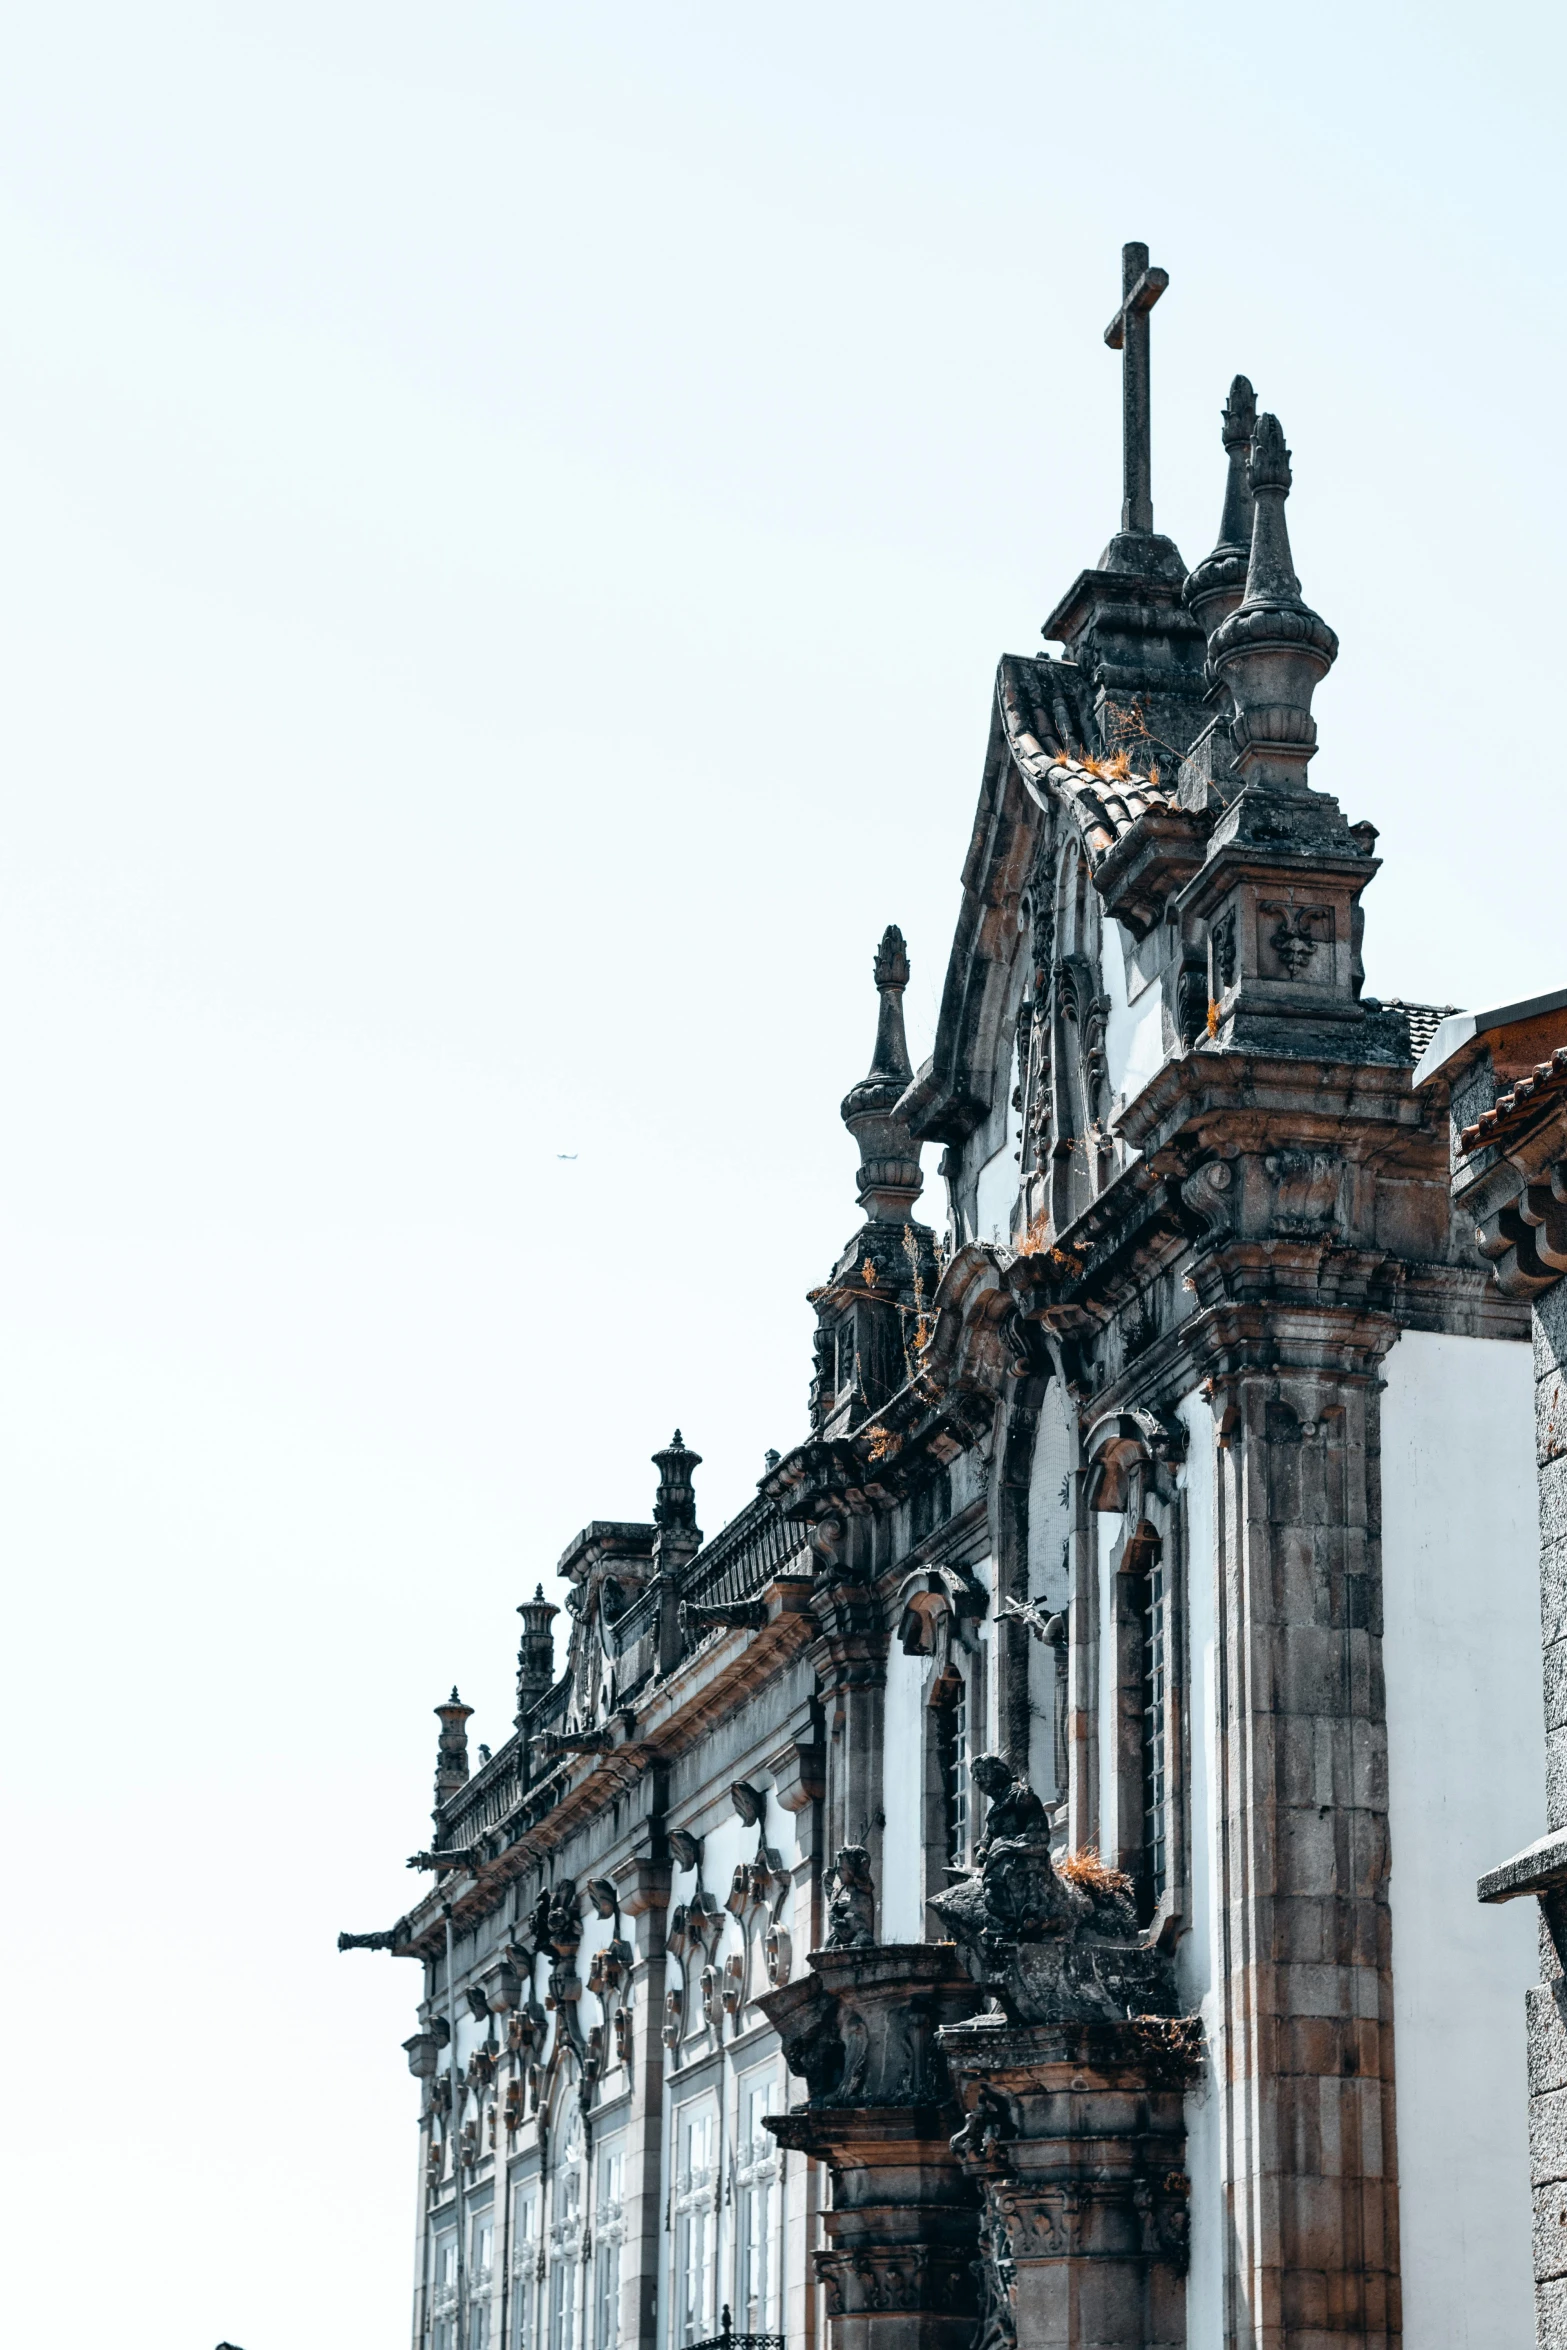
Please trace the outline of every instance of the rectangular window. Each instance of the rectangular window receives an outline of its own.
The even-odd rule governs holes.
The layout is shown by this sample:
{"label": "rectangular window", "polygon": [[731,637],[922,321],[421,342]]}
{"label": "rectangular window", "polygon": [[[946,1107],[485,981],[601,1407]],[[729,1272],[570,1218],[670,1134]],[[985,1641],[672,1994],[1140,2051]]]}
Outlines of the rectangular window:
{"label": "rectangular window", "polygon": [[969,1732],[966,1682],[958,1670],[951,1667],[933,1694],[938,1766],[941,1785],[945,1850],[948,1863],[956,1868],[966,1864],[969,1842]]}
{"label": "rectangular window", "polygon": [[717,2113],[711,2100],[683,2107],[676,2116],[675,2237],[675,2341],[680,2347],[698,2342],[714,2333],[713,2300],[717,2171]]}
{"label": "rectangular window", "polygon": [[593,2350],[617,2350],[620,2336],[621,2249],[624,2233],[623,2198],[623,2145],[618,2138],[601,2149],[598,2160],[594,2223]]}
{"label": "rectangular window", "polygon": [[1166,1728],[1165,1579],[1162,1561],[1156,1550],[1144,1584],[1141,1627],[1143,1851],[1146,1907],[1151,1914],[1166,1890]]}
{"label": "rectangular window", "polygon": [[529,2182],[514,2189],[511,2258],[511,2350],[533,2350],[535,2340],[534,2313],[538,2243],[539,2198],[537,2184]]}
{"label": "rectangular window", "polygon": [[780,2086],[775,2070],[769,2068],[741,2076],[735,2168],[736,2214],[736,2269],[734,2323],[736,2332],[752,2334],[776,2330],[774,2315],[778,2291],[781,2220],[780,2171],[777,2143],[763,2125],[765,2115],[780,2110]]}
{"label": "rectangular window", "polygon": [[549,2350],[577,2350],[584,2232],[587,2213],[585,2148],[580,2118],[574,2115],[566,2130],[553,2183],[547,2257],[547,2288],[549,2319]]}
{"label": "rectangular window", "polygon": [[459,2350],[457,2335],[457,2239],[455,2230],[448,2228],[435,2237],[432,2251],[431,2270],[431,2332],[432,2350]]}
{"label": "rectangular window", "polygon": [[548,2276],[550,2350],[575,2350],[575,2264],[557,2252],[550,2256]]}

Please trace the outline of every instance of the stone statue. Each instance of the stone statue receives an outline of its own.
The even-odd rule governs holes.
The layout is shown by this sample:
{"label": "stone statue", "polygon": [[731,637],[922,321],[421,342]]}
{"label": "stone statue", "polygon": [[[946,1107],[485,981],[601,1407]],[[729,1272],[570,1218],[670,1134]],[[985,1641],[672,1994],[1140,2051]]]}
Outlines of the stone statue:
{"label": "stone statue", "polygon": [[828,1908],[829,1929],[828,1949],[863,1948],[875,1946],[875,1896],[866,1847],[856,1845],[839,1848],[833,1866],[834,1888]]}
{"label": "stone statue", "polygon": [[1065,1856],[1058,1867],[1051,1848],[1047,1816],[1038,1796],[1001,1756],[979,1756],[971,1767],[975,1786],[989,1798],[989,1813],[976,1852],[977,1870],[932,1901],[975,1979],[996,1992],[1013,2023],[1103,2022],[1174,2015],[1174,1973],[1165,1954],[1149,1945],[1138,1919],[1129,1881],[1088,1855]]}
{"label": "stone statue", "polygon": [[1006,1601],[996,1610],[998,1621],[1017,1621],[1025,1625],[1032,1637],[1053,1648],[1060,1646],[1067,1637],[1067,1619],[1064,1611],[1047,1611],[1029,1600],[1013,1598]]}
{"label": "stone statue", "polygon": [[1043,1804],[1022,1775],[1015,1774],[1004,1758],[993,1753],[977,1757],[971,1767],[971,1776],[977,1788],[989,1799],[989,1810],[981,1836],[975,1850],[975,1866],[983,1866],[994,1843],[999,1839],[1043,1837],[1048,1843],[1049,1823]]}

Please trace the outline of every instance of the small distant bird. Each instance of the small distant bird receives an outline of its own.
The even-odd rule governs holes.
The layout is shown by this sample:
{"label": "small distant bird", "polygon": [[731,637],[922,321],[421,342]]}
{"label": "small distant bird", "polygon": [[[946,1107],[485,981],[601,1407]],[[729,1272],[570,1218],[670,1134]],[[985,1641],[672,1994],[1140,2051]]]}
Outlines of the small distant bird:
{"label": "small distant bird", "polygon": [[578,1157],[578,1153],[556,1153],[557,1160],[570,1160],[574,1161]]}

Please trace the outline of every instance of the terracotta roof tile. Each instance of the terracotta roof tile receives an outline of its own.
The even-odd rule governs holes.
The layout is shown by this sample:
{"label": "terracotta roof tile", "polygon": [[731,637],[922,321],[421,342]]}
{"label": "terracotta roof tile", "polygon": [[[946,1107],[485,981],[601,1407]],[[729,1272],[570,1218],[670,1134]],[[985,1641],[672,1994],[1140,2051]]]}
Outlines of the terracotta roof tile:
{"label": "terracotta roof tile", "polygon": [[1497,1140],[1504,1129],[1521,1123],[1555,1097],[1567,1091],[1567,1047],[1561,1047],[1505,1093],[1479,1119],[1462,1129],[1459,1145],[1466,1153]]}

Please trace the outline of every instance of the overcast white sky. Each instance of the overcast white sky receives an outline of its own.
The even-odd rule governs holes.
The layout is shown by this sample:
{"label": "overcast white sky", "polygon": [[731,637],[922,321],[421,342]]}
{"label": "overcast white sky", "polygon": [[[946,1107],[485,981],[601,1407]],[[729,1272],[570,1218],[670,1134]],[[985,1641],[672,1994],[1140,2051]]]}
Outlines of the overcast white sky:
{"label": "overcast white sky", "polygon": [[457,1679],[490,1741],[509,1730],[516,1605],[589,1517],[646,1515],[654,1446],[684,1426],[710,1531],[803,1425],[811,1286],[853,1226],[852,1153],[836,1110],[872,1045],[871,948],[889,918],[910,938],[912,1045],[927,1050],[975,797],[995,657],[1019,649],[1118,522],[1118,364],[1102,346],[1125,238],[1145,238],[1173,281],[1154,321],[1155,515],[1193,562],[1214,538],[1223,483],[1217,412],[1237,368],[1281,416],[1296,460],[1290,518],[1305,591],[1342,635],[1313,778],[1383,830],[1365,941],[1372,990],[1474,1005],[1561,983],[1561,14],[1545,7],[931,4],[726,5],[269,0],[267,6],[12,4],[0,18],[0,1233],[0,1502],[8,1577],[10,1792],[9,2336],[87,2350],[368,2350],[405,2339],[415,2197],[410,1966],[334,1952],[336,1929],[389,1924],[416,1889],[401,1862],[426,1836],[436,1700]]}

